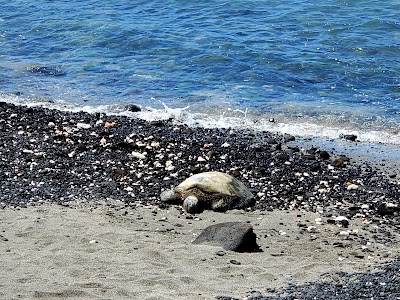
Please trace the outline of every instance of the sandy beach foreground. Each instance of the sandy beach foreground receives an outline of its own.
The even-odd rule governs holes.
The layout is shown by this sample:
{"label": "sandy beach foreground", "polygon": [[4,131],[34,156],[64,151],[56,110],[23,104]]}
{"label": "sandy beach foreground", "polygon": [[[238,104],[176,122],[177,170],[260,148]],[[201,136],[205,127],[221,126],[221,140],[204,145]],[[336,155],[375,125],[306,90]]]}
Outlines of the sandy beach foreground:
{"label": "sandy beach foreground", "polygon": [[[382,262],[391,260],[400,254],[400,245],[397,241],[389,246],[375,243],[366,246],[338,235],[340,229],[335,225],[314,225],[318,214],[301,211],[250,212],[232,211],[224,214],[208,211],[194,218],[186,218],[178,208],[163,210],[153,206],[139,206],[127,209],[122,203],[115,202],[112,209],[107,205],[92,208],[85,204],[67,208],[50,203],[18,210],[6,209],[0,211],[1,233],[0,248],[1,282],[0,299],[214,299],[219,296],[229,296],[242,298],[257,291],[264,294],[269,290],[284,287],[290,284],[303,284],[308,281],[335,280],[335,272],[342,271],[352,273],[357,272],[368,273],[377,268]],[[221,256],[221,248],[211,246],[190,244],[205,226],[225,221],[238,221],[249,222],[254,228],[262,252],[250,253],[238,253],[227,251]],[[359,235],[373,239],[368,231],[363,229],[362,220],[355,219],[350,228]],[[317,228],[311,232],[302,231],[298,225],[303,223]]]}
{"label": "sandy beach foreground", "polygon": [[[312,146],[304,147],[294,136],[227,129],[190,128],[183,124],[174,124],[172,120],[149,122],[138,119],[100,114],[73,113],[41,108],[30,108],[0,102],[0,299],[254,299],[400,299],[400,264],[398,260],[400,248],[400,195],[399,170],[388,165],[379,170],[376,165]],[[208,211],[195,215],[185,214],[178,205],[169,205],[160,202],[160,192],[173,186],[193,174],[212,170],[226,172],[241,180],[255,195],[254,207],[222,213]],[[213,246],[192,244],[193,240],[209,225],[234,221],[244,222],[253,226],[261,252],[237,253]]]}

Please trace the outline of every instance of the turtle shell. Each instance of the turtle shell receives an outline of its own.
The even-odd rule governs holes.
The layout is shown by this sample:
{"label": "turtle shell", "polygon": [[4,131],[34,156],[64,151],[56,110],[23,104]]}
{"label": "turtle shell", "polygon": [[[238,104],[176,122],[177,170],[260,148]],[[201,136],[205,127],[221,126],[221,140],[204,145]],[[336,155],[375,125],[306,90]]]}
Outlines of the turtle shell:
{"label": "turtle shell", "polygon": [[253,198],[252,194],[249,190],[242,182],[228,174],[220,172],[214,171],[210,171],[212,172],[207,172],[196,174],[188,178],[178,185],[175,190],[181,194],[184,198],[192,192],[196,195],[196,190],[206,195],[213,195],[230,196],[244,198]]}

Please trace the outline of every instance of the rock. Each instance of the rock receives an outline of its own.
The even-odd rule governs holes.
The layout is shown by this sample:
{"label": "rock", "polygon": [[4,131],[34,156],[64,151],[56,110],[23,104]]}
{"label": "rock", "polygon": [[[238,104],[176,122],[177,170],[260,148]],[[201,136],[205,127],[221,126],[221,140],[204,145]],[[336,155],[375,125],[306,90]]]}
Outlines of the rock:
{"label": "rock", "polygon": [[77,128],[82,129],[87,129],[91,128],[91,125],[86,123],[77,123]]}
{"label": "rock", "polygon": [[138,105],[132,104],[131,105],[127,105],[126,108],[127,111],[134,112],[140,112],[141,110],[141,109]]}
{"label": "rock", "polygon": [[320,151],[319,154],[320,158],[324,160],[326,160],[330,158],[330,154],[326,151]]}
{"label": "rock", "polygon": [[335,218],[335,222],[338,227],[347,227],[349,224],[349,220],[344,216],[339,216]]}
{"label": "rock", "polygon": [[351,183],[349,184],[348,184],[346,188],[348,191],[353,190],[357,190],[359,186],[355,184]]}
{"label": "rock", "polygon": [[137,158],[142,160],[146,158],[147,157],[143,154],[138,152],[136,152],[135,151],[131,153],[132,157]]}
{"label": "rock", "polygon": [[332,164],[333,164],[333,166],[337,167],[341,167],[347,164],[350,160],[349,158],[345,156],[342,156],[334,160]]}
{"label": "rock", "polygon": [[346,140],[353,141],[353,142],[356,141],[357,137],[356,135],[350,134],[348,135],[341,135],[341,138]]}
{"label": "rock", "polygon": [[230,144],[226,142],[224,142],[221,146],[221,147],[226,148],[230,147]]}
{"label": "rock", "polygon": [[226,222],[212,225],[204,229],[200,235],[193,241],[193,244],[207,244],[215,246],[220,246],[226,250],[238,252],[250,252],[257,251],[259,247],[256,242],[256,235],[254,234],[252,226],[248,224],[240,222]]}
{"label": "rock", "polygon": [[315,160],[315,155],[313,154],[302,154],[302,155],[301,157],[306,160]]}
{"label": "rock", "polygon": [[274,145],[278,144],[278,141],[274,138],[267,138],[266,140],[267,144]]}
{"label": "rock", "polygon": [[290,156],[286,153],[281,153],[279,154],[275,157],[279,160],[284,161],[288,161],[290,158]]}
{"label": "rock", "polygon": [[288,134],[284,134],[284,141],[286,142],[295,141],[295,137],[292,135]]}

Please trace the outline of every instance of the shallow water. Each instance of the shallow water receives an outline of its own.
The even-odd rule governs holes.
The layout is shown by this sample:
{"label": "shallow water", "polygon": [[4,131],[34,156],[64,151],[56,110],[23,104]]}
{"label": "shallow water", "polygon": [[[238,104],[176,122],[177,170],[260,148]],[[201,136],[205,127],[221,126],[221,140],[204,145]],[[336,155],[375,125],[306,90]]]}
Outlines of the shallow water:
{"label": "shallow water", "polygon": [[[315,136],[334,138],[344,133],[356,133],[362,141],[400,144],[400,4],[397,0],[382,1],[287,1],[263,0],[241,1],[150,1],[100,0],[78,1],[37,1],[17,0],[0,4],[0,91],[2,99],[19,103],[43,103],[79,109],[124,113],[123,105],[135,103],[148,108],[141,113],[142,118],[176,117],[177,121],[208,126],[237,126]],[[268,122],[272,117],[277,122]]]}

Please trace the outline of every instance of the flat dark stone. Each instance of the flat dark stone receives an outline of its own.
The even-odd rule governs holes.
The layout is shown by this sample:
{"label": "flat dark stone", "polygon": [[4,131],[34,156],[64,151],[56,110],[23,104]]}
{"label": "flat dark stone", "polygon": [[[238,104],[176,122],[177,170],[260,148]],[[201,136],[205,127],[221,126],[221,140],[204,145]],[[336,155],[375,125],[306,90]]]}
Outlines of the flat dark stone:
{"label": "flat dark stone", "polygon": [[251,252],[258,251],[259,247],[256,242],[256,235],[254,234],[252,226],[246,223],[238,222],[228,222],[226,223],[221,223],[210,226],[204,229],[200,235],[196,238],[193,244],[206,244],[216,246],[220,246],[226,250],[238,252]]}

